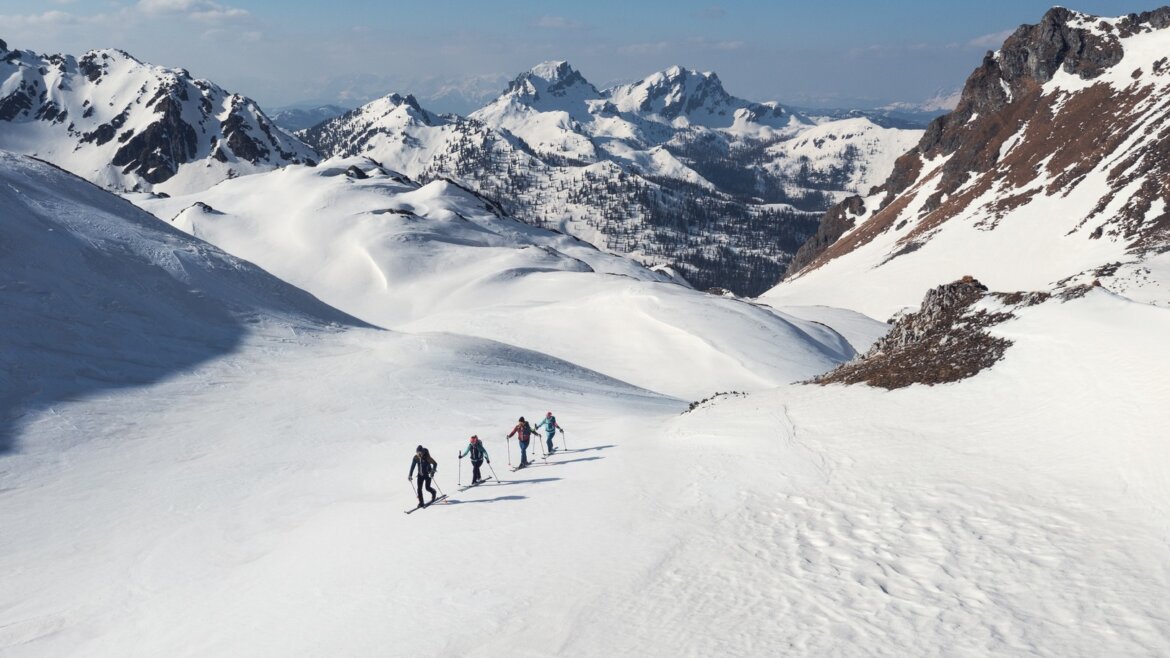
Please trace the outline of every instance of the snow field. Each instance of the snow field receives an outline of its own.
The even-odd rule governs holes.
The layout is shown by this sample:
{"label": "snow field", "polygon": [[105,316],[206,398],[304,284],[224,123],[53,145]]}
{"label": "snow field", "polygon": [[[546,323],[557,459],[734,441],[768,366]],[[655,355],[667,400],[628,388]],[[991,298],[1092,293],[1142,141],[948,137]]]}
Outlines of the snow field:
{"label": "snow field", "polygon": [[[1168,312],[1098,292],[1081,301],[1041,305],[995,331],[1016,341],[1005,360],[977,378],[955,385],[888,392],[860,387],[795,387],[718,400],[665,424],[662,439],[671,454],[695,464],[680,481],[660,480],[656,498],[680,504],[657,511],[687,539],[658,568],[658,574],[614,597],[629,604],[599,617],[614,638],[600,647],[620,652],[621,639],[637,631],[649,646],[671,647],[671,654],[931,655],[1161,655],[1170,649],[1165,592],[1169,579],[1170,446],[1162,433],[1170,411],[1156,402],[1170,394],[1170,381],[1148,363],[1166,363],[1170,352],[1159,338],[1170,321]],[[643,627],[631,611],[657,603],[656,623]]]}
{"label": "snow field", "polygon": [[[740,301],[710,296],[672,283],[664,276],[569,237],[496,216],[479,199],[444,181],[416,187],[360,158],[329,161],[318,168],[296,167],[224,183],[202,194],[162,199],[135,197],[141,206],[190,233],[253,262],[332,305],[375,325],[410,332],[451,332],[497,340],[565,359],[637,386],[688,399],[702,398],[717,390],[756,390],[810,377],[855,354],[843,337],[824,326]],[[362,168],[371,178],[357,181],[342,174],[351,167]],[[197,202],[206,203],[215,213],[198,208]]]}
{"label": "snow field", "polygon": [[[31,422],[22,436],[29,449],[7,459],[0,509],[10,528],[0,554],[10,585],[2,601],[5,651],[13,655],[362,655],[387,651],[426,655],[712,655],[1158,655],[1170,649],[1165,625],[1170,448],[1162,438],[1169,385],[1149,364],[1166,362],[1167,311],[1097,292],[1081,300],[1035,306],[994,331],[1016,341],[1003,363],[963,384],[888,392],[860,387],[793,387],[715,399],[682,416],[683,402],[640,392],[534,354],[472,339],[356,330],[294,340],[253,336],[241,351],[160,385],[62,405]],[[568,430],[571,452],[510,474],[502,438],[519,414],[535,419],[550,408]],[[413,447],[421,441],[440,462],[439,483],[454,501],[405,516],[414,494],[404,477]],[[486,440],[501,483],[454,493],[458,451],[472,432]],[[31,449],[61,435],[78,439],[68,451]]]}

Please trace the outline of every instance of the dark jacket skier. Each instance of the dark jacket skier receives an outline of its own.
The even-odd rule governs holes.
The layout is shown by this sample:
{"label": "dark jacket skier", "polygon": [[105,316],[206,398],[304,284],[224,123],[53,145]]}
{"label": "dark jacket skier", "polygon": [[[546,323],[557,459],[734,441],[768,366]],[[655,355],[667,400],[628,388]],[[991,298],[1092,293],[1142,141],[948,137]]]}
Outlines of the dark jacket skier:
{"label": "dark jacket skier", "polygon": [[513,435],[517,435],[521,453],[521,458],[520,467],[527,466],[528,464],[526,453],[532,434],[540,435],[532,429],[528,422],[521,415],[517,424],[507,436],[510,439]]}
{"label": "dark jacket skier", "polygon": [[473,469],[472,485],[477,484],[482,481],[480,474],[480,467],[485,459],[490,465],[490,458],[486,449],[482,442],[478,439],[477,435],[472,435],[469,440],[469,444],[465,451],[459,454],[460,460],[465,456],[470,456]]}
{"label": "dark jacket skier", "polygon": [[423,506],[423,487],[431,494],[431,503],[436,499],[436,490],[431,487],[431,480],[437,469],[437,463],[430,455],[427,449],[419,445],[413,458],[408,476],[408,481],[413,477],[416,469],[418,470],[417,481],[417,494],[419,507]]}

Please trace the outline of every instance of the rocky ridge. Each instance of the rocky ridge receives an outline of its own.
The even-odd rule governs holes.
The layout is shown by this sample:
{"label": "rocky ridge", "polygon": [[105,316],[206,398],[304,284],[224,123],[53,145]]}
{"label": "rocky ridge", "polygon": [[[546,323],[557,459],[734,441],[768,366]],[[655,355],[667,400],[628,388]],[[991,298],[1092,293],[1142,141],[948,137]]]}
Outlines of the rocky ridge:
{"label": "rocky ridge", "polygon": [[310,148],[281,130],[249,98],[228,92],[208,81],[193,78],[186,70],[147,65],[121,50],[93,50],[81,56],[45,55],[10,48],[0,41],[0,88],[6,90],[0,98],[1,148],[39,157],[114,190],[177,191],[208,186],[223,179],[295,163],[313,164],[318,156]]}
{"label": "rocky ridge", "polygon": [[861,203],[869,210],[851,224],[840,219],[860,202],[851,198],[826,214],[817,236],[789,266],[787,276],[799,275],[851,252],[886,232],[908,228],[897,241],[900,248],[919,246],[948,221],[977,210],[982,227],[990,231],[1011,212],[1038,198],[1071,196],[1093,173],[1104,173],[1105,184],[1092,204],[1083,209],[1073,228],[1087,239],[1112,237],[1136,251],[1165,249],[1170,235],[1170,213],[1157,211],[1170,199],[1170,106],[1163,91],[1170,87],[1170,64],[1166,58],[1147,54],[1152,45],[1170,41],[1170,7],[1114,19],[1097,18],[1058,7],[1047,12],[1038,24],[1020,26],[997,52],[989,52],[968,79],[956,109],[931,123],[916,147],[899,159],[886,183]]}

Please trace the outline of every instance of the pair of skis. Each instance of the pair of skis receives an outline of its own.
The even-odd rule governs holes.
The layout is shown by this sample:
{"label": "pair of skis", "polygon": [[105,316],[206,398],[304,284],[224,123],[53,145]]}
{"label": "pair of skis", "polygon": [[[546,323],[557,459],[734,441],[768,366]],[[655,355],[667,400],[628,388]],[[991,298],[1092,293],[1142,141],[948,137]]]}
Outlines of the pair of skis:
{"label": "pair of skis", "polygon": [[424,509],[430,506],[444,501],[448,498],[447,494],[444,494],[429,502],[404,511],[405,514],[410,514],[414,512],[419,510]]}
{"label": "pair of skis", "polygon": [[488,477],[480,480],[479,482],[463,486],[458,489],[458,491],[463,492],[480,485],[493,479],[492,476],[488,476]]}
{"label": "pair of skis", "polygon": [[[404,510],[404,514],[410,514],[419,510],[444,501],[448,498],[448,494],[443,494],[431,502],[408,510]],[[490,476],[474,484],[470,484],[459,488],[458,492],[463,492],[494,479]]]}
{"label": "pair of skis", "polygon": [[560,449],[554,449],[553,453],[548,453],[544,456],[540,457],[541,461],[537,462],[535,456],[525,464],[510,468],[512,472],[532,466],[548,465],[549,463],[547,460],[548,457],[557,452],[564,452]]}

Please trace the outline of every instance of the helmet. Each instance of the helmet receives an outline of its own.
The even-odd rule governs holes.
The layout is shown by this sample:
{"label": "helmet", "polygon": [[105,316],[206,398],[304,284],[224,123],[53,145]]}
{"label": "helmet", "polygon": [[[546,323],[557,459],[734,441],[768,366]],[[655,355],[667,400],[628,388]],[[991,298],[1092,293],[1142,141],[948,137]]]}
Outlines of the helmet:
{"label": "helmet", "polygon": [[478,441],[478,439],[477,435],[474,435],[470,437],[470,442],[472,442],[473,443]]}
{"label": "helmet", "polygon": [[418,445],[416,448],[416,452],[422,452],[425,450],[423,446],[422,445]]}
{"label": "helmet", "polygon": [[523,416],[522,415],[519,419],[519,422],[525,422],[525,420]]}
{"label": "helmet", "polygon": [[553,413],[550,411],[546,413],[546,417],[552,417]]}

